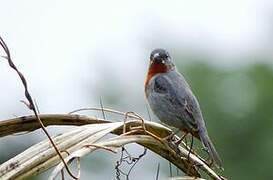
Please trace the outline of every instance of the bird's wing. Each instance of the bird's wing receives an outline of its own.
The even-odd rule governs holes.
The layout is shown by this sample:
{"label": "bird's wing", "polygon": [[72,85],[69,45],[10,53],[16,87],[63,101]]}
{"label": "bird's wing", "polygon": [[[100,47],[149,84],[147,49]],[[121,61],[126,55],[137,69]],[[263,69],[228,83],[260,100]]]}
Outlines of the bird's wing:
{"label": "bird's wing", "polygon": [[175,77],[162,76],[158,76],[155,80],[154,88],[157,93],[165,94],[163,96],[167,98],[167,102],[173,106],[172,109],[173,113],[172,114],[182,121],[185,126],[186,130],[190,132],[193,135],[200,139],[204,147],[208,149],[210,156],[218,167],[222,167],[222,161],[219,156],[216,150],[207,133],[204,120],[203,119],[201,110],[198,102],[196,98],[192,92],[189,86],[181,74],[175,73]]}
{"label": "bird's wing", "polygon": [[193,96],[190,94],[188,84],[183,84],[186,82],[182,80],[184,79],[173,81],[171,77],[170,79],[168,76],[157,76],[155,79],[154,87],[154,91],[157,93],[164,95],[165,98],[168,98],[168,100],[172,107],[173,111],[175,111],[173,114],[183,121],[186,126],[185,128],[191,131],[195,131],[198,130],[198,124],[196,116],[195,108],[199,109],[199,106],[195,98],[190,97]]}
{"label": "bird's wing", "polygon": [[[195,132],[198,132],[200,126],[199,125],[199,120],[201,119],[196,116],[200,116],[200,112],[199,107],[196,100],[189,96],[186,96],[185,101],[186,102],[185,107],[185,111],[188,116],[190,120],[191,128],[192,128],[191,130]],[[197,108],[199,109],[194,109]]]}
{"label": "bird's wing", "polygon": [[[202,115],[202,114],[198,101],[190,88],[190,87],[184,78],[181,74],[178,74],[179,78],[176,78],[177,80],[176,84],[178,92],[177,91],[179,101],[185,101],[184,109],[186,114],[188,115],[190,122],[192,126],[192,130],[196,132],[197,132],[204,127],[204,121]],[[179,93],[182,92],[184,93]]]}

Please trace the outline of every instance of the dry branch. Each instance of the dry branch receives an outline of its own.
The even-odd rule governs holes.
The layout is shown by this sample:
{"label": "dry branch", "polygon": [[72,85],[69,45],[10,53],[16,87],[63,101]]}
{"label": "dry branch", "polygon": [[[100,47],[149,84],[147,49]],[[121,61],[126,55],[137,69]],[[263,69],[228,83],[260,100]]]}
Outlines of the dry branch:
{"label": "dry branch", "polygon": [[[139,129],[143,126],[140,120],[131,120],[126,122],[126,132],[135,132],[128,135],[122,135],[123,131],[123,122],[113,122],[85,116],[73,115],[40,115],[46,125],[81,125],[80,127],[76,127],[75,130],[68,132],[54,138],[57,146],[60,151],[66,151],[70,153],[69,157],[66,161],[86,155],[99,147],[115,148],[123,146],[125,144],[135,142],[153,151],[171,162],[184,172],[190,176],[200,177],[199,170],[200,168],[207,174],[214,179],[222,179],[218,175],[203,162],[203,160],[193,154],[190,154],[190,162],[187,158],[189,151],[182,147],[179,147],[181,153],[178,155],[168,143],[162,142],[152,136],[148,135],[144,130],[135,131],[135,129]],[[52,148],[47,140],[46,140],[31,147],[22,153],[8,161],[0,166],[0,177],[5,176],[19,178],[24,178],[29,176],[38,174],[57,164],[60,160]],[[0,122],[0,132],[5,132],[0,136],[26,131],[32,131],[38,128],[37,121],[35,121],[35,116],[26,116]],[[145,121],[145,127],[147,131],[161,138],[162,138],[170,134],[170,130],[167,128],[155,122]],[[119,136],[114,139],[99,140],[111,132]],[[62,156],[67,156],[67,154],[63,152]],[[88,123],[92,125],[82,125]],[[6,167],[11,167],[13,164],[12,169]],[[61,163],[58,167],[62,166]]]}

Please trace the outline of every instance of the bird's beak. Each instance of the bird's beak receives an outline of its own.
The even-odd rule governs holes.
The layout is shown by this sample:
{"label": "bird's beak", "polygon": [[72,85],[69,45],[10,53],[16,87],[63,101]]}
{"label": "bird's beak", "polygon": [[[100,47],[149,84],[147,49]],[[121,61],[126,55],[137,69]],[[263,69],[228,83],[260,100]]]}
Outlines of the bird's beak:
{"label": "bird's beak", "polygon": [[167,61],[169,62],[172,62],[171,57],[167,57]]}
{"label": "bird's beak", "polygon": [[153,59],[152,62],[153,63],[161,64],[163,61],[164,60],[158,59]]}

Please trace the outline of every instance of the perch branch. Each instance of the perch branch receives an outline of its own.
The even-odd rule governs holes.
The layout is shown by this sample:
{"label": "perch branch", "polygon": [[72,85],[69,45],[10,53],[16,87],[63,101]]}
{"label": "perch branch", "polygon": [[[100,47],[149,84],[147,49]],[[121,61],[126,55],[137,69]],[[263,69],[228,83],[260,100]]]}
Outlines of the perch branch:
{"label": "perch branch", "polygon": [[[66,150],[71,154],[76,149],[84,145],[91,145],[88,149],[92,148],[92,143],[99,146],[108,147],[104,144],[97,144],[98,139],[90,141],[86,140],[87,141],[82,140],[82,144],[80,144],[75,147],[70,144],[80,143],[83,138],[91,137],[92,132],[89,128],[89,126],[93,126],[95,130],[99,130],[101,128],[106,128],[105,131],[101,132],[103,134],[112,132],[117,135],[121,135],[120,138],[126,137],[133,137],[139,135],[144,135],[152,140],[153,143],[146,143],[140,140],[137,142],[168,160],[174,164],[180,169],[190,175],[198,175],[197,171],[194,167],[200,168],[214,179],[221,179],[218,175],[205,164],[202,159],[193,154],[190,154],[190,163],[187,158],[189,151],[182,147],[180,149],[182,156],[174,151],[172,146],[171,148],[168,143],[163,144],[153,137],[142,130],[136,132],[137,127],[142,127],[142,122],[138,120],[131,120],[126,122],[126,132],[134,131],[135,134],[126,135],[122,135],[123,132],[123,122],[110,123],[110,121],[105,121],[95,118],[85,116],[71,115],[40,115],[46,125],[81,125],[89,123],[93,125],[86,125],[75,128],[75,130],[64,134],[60,137],[53,138],[54,140],[61,151]],[[29,172],[22,177],[26,177],[35,172],[39,172],[53,166],[59,161],[58,156],[56,156],[56,152],[52,151],[52,147],[48,146],[43,146],[43,148],[51,148],[51,153],[49,157],[45,156],[40,149],[37,154],[30,150],[26,150],[25,155],[26,157],[31,155],[31,157],[37,160],[41,156],[49,159],[44,159],[40,165],[35,164],[35,166],[26,172]],[[6,132],[10,132],[7,129],[16,127],[17,131],[12,133],[16,133],[24,131],[31,131],[38,127],[34,116],[27,116],[23,122],[21,117],[0,122],[0,133],[5,125],[11,124],[11,126],[7,126]],[[145,129],[160,138],[165,137],[171,133],[169,129],[157,123],[149,121],[145,121]],[[1,177],[1,170],[16,162],[22,162],[15,159],[5,163],[0,166],[0,175]],[[89,133],[91,135],[84,136],[85,133]],[[29,126],[23,126],[24,122]],[[45,152],[49,152],[48,149],[44,149]],[[67,152],[62,155],[67,156]],[[35,149],[36,144],[34,147],[30,147]]]}

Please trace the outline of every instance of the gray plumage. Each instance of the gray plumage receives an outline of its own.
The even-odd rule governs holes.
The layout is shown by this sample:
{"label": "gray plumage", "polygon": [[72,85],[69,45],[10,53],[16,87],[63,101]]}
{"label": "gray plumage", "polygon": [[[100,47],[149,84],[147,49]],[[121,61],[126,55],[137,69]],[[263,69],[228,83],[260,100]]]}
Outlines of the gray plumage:
{"label": "gray plumage", "polygon": [[[211,141],[208,135],[205,125],[200,107],[198,102],[191,90],[190,87],[182,75],[178,72],[168,56],[168,61],[166,58],[162,64],[170,63],[170,68],[168,72],[162,73],[158,73],[152,76],[147,83],[145,91],[148,102],[152,110],[159,120],[168,125],[188,132],[200,138],[201,141],[204,147],[208,150],[209,154],[213,161],[218,167],[222,167],[222,162]],[[155,63],[160,63],[159,61]]]}

